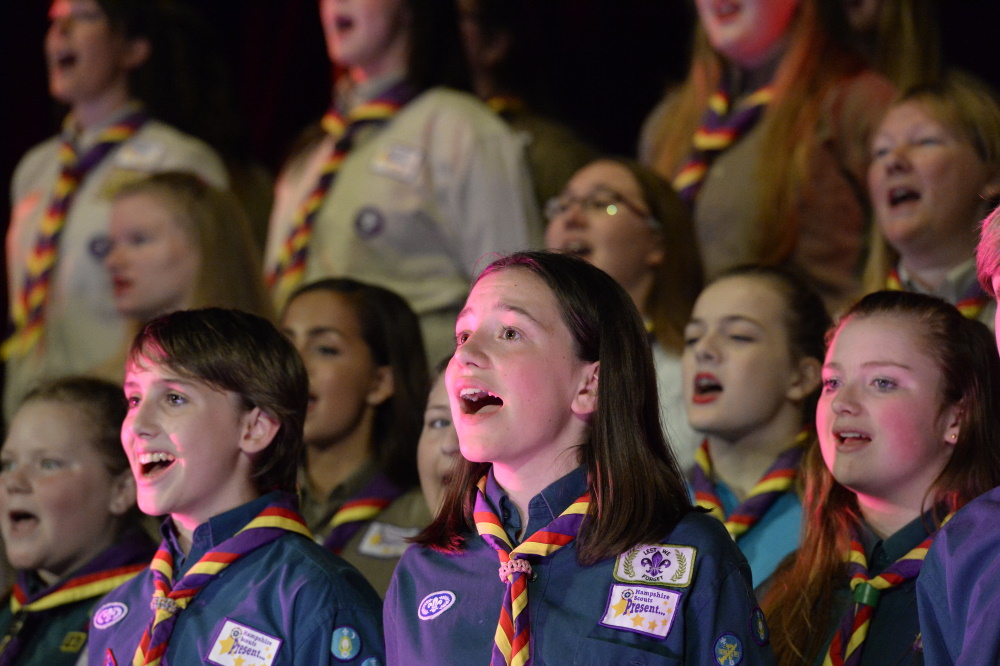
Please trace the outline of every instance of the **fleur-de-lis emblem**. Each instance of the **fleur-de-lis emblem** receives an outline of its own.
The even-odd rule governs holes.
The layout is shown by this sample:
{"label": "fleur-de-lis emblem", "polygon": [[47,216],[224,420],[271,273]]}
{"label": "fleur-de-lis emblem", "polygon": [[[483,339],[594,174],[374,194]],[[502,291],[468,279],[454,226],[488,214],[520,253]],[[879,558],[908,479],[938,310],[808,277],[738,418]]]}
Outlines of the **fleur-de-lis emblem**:
{"label": "fleur-de-lis emblem", "polygon": [[641,560],[641,565],[646,568],[647,574],[651,577],[656,577],[661,575],[663,569],[670,566],[671,564],[670,560],[664,557],[660,551],[655,551],[651,557],[646,557]]}

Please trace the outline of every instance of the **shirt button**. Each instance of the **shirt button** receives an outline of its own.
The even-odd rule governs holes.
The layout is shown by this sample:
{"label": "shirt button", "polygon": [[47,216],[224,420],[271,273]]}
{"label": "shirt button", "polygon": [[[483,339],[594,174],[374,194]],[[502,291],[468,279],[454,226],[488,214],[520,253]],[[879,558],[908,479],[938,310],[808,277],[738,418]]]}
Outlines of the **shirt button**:
{"label": "shirt button", "polygon": [[537,572],[532,572],[530,578],[529,577],[529,582],[534,582],[537,580],[538,576]]}

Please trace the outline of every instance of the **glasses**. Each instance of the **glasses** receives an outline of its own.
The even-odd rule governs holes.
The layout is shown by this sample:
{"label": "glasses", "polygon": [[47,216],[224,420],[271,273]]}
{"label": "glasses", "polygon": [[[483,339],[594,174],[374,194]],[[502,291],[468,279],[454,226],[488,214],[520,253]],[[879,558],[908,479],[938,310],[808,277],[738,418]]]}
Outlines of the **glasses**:
{"label": "glasses", "polygon": [[544,211],[547,220],[551,221],[567,213],[574,204],[578,204],[584,215],[590,218],[601,216],[613,217],[621,213],[622,208],[628,209],[638,216],[644,219],[653,229],[659,229],[659,224],[651,217],[649,213],[630,201],[621,194],[609,188],[599,187],[587,195],[580,197],[563,195],[549,199],[546,203]]}

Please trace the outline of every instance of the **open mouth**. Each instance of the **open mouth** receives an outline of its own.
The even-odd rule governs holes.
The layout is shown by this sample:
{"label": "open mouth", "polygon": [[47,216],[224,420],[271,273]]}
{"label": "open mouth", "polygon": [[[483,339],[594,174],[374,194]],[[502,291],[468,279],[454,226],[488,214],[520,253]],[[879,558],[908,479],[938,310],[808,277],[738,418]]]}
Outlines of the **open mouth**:
{"label": "open mouth", "polygon": [[10,530],[11,536],[19,536],[34,529],[38,525],[39,521],[38,517],[34,514],[30,512],[22,510],[13,510],[8,513],[8,517],[10,524]]}
{"label": "open mouth", "polygon": [[465,388],[460,391],[459,398],[463,413],[468,414],[488,414],[499,410],[503,405],[503,400],[498,396],[482,389],[474,388]]}
{"label": "open mouth", "polygon": [[694,380],[692,401],[696,403],[701,403],[710,402],[716,399],[724,389],[721,384],[715,376],[707,373],[698,373]]}
{"label": "open mouth", "polygon": [[175,462],[176,458],[171,454],[164,452],[150,452],[140,454],[138,459],[141,477],[148,479],[154,478],[161,474]]}
{"label": "open mouth", "polygon": [[741,3],[730,0],[722,0],[712,4],[712,12],[715,17],[719,19],[729,19],[739,13],[742,7]]}
{"label": "open mouth", "polygon": [[888,194],[888,202],[890,207],[894,207],[912,201],[918,201],[921,197],[920,193],[910,188],[902,187],[891,188]]}
{"label": "open mouth", "polygon": [[837,440],[838,444],[847,447],[861,446],[871,441],[871,437],[865,433],[858,431],[840,431],[834,433]]}
{"label": "open mouth", "polygon": [[588,244],[580,240],[575,240],[565,244],[562,249],[563,253],[573,255],[581,258],[586,259],[592,254],[593,248]]}
{"label": "open mouth", "polygon": [[78,58],[76,54],[72,52],[62,52],[56,54],[52,61],[56,68],[61,70],[73,67],[77,62]]}
{"label": "open mouth", "polygon": [[353,28],[354,24],[353,18],[347,16],[339,15],[335,17],[335,27],[338,32],[343,32],[348,31]]}

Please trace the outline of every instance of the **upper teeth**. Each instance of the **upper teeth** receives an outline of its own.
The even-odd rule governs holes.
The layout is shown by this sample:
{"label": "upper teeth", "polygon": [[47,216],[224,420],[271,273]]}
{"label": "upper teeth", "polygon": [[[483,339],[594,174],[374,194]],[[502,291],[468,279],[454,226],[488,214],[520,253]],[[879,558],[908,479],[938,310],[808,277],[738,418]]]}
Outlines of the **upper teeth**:
{"label": "upper teeth", "polygon": [[477,400],[484,395],[489,395],[488,392],[478,388],[465,388],[460,390],[460,397],[475,400]]}
{"label": "upper teeth", "polygon": [[165,452],[150,452],[146,453],[141,453],[138,458],[141,464],[147,464],[157,462],[165,462],[175,460],[174,456]]}
{"label": "upper teeth", "polygon": [[839,434],[842,439],[853,438],[859,438],[863,437],[863,434],[858,432],[843,432]]}

